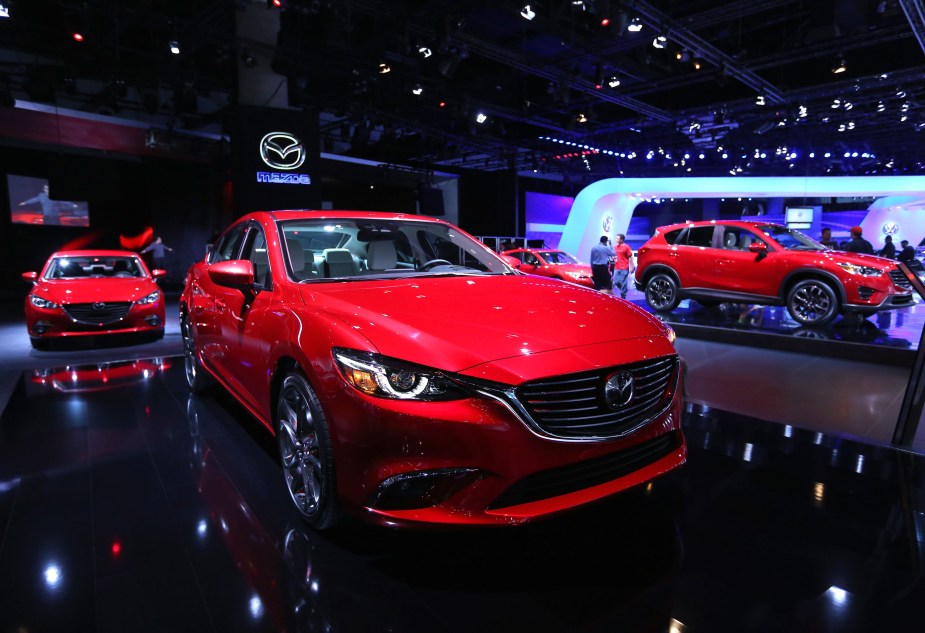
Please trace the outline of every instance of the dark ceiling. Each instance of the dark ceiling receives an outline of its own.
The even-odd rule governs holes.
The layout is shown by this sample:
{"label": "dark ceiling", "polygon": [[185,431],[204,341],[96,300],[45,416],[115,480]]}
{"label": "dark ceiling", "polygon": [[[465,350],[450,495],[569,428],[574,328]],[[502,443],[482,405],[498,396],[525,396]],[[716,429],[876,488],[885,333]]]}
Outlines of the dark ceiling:
{"label": "dark ceiling", "polygon": [[[227,133],[223,125],[233,104],[252,102],[246,72],[278,84],[273,99],[320,118],[324,151],[420,169],[512,169],[579,181],[614,176],[891,174],[925,173],[925,7],[922,0],[652,0],[635,2],[548,0],[528,4],[505,1],[282,0],[281,6],[246,0],[0,0],[12,15],[0,19],[0,96],[144,121],[180,134]],[[246,25],[269,19],[273,32],[255,38]],[[179,42],[181,54],[170,54],[169,41]],[[626,28],[636,19],[643,28],[635,33]],[[84,42],[73,41],[73,30],[83,31]],[[657,36],[665,36],[663,48],[653,46]],[[841,57],[845,72],[832,72]]]}

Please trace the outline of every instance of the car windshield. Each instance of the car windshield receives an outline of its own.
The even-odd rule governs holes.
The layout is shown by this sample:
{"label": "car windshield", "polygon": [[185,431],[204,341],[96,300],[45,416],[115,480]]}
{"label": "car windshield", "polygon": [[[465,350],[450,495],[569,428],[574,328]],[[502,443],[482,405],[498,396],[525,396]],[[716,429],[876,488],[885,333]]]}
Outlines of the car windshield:
{"label": "car windshield", "polygon": [[447,224],[409,220],[352,219],[346,218],[281,220],[278,224],[288,259],[290,276],[300,282],[353,279],[388,278],[428,275],[460,275],[515,274],[511,268],[485,246]]}
{"label": "car windshield", "polygon": [[579,263],[577,259],[571,255],[563,251],[540,251],[539,254],[548,264],[577,264]]}
{"label": "car windshield", "polygon": [[52,260],[47,269],[44,279],[69,279],[89,277],[100,278],[112,277],[125,278],[142,278],[147,276],[138,259],[131,256],[74,256],[70,257],[57,257]]}
{"label": "car windshield", "polygon": [[767,235],[773,239],[785,249],[790,250],[826,250],[826,247],[801,232],[778,225],[765,225],[756,227],[757,230]]}

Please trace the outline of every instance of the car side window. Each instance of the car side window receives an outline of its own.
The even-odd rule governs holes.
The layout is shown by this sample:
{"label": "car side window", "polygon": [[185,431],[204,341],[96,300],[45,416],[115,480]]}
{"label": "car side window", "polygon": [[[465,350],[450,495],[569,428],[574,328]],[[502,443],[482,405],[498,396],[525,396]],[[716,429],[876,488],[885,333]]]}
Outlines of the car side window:
{"label": "car side window", "polygon": [[525,253],[523,260],[527,265],[536,266],[540,266],[541,264],[540,260],[536,256],[531,253]]}
{"label": "car side window", "polygon": [[254,285],[256,290],[268,290],[272,289],[272,276],[267,247],[267,242],[263,230],[256,226],[251,228],[241,258],[251,261],[254,267]]}
{"label": "car side window", "polygon": [[222,236],[217,246],[211,251],[209,262],[211,264],[234,259],[238,256],[239,250],[247,229],[247,225],[238,225],[233,227]]}
{"label": "car side window", "polygon": [[691,227],[688,231],[686,243],[691,246],[704,247],[712,247],[713,243],[714,226]]}
{"label": "car side window", "polygon": [[676,229],[665,234],[664,238],[667,243],[672,245],[676,244],[679,237],[685,229]]}

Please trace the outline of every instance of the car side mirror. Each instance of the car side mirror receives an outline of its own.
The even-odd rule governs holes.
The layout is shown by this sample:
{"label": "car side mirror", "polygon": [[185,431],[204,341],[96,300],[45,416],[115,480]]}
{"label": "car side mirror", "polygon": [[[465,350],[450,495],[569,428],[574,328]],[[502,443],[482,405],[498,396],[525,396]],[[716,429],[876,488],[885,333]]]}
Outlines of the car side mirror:
{"label": "car side mirror", "polygon": [[502,258],[507,264],[516,269],[519,269],[522,262],[518,258],[511,256],[501,255]]}
{"label": "car side mirror", "polygon": [[758,254],[767,252],[767,245],[762,242],[753,242],[749,244],[748,249],[750,252]]}
{"label": "car side mirror", "polygon": [[155,269],[152,271],[152,275],[155,279],[160,278],[166,276],[167,272],[166,270],[162,269]]}
{"label": "car side mirror", "polygon": [[218,285],[243,290],[253,287],[254,283],[254,272],[253,263],[248,260],[228,260],[212,264],[208,269],[208,275],[211,281]]}
{"label": "car side mirror", "polygon": [[28,272],[22,272],[22,279],[27,282],[31,282],[35,283],[38,277],[38,273],[34,271]]}

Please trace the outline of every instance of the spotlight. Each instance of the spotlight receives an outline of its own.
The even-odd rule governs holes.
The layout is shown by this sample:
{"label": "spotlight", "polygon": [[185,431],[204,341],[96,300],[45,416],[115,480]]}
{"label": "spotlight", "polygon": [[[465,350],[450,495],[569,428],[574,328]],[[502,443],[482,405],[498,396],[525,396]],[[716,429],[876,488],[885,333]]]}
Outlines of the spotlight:
{"label": "spotlight", "polygon": [[836,60],[836,62],[832,69],[832,73],[839,74],[845,72],[847,68],[844,56],[839,56]]}
{"label": "spotlight", "polygon": [[423,88],[420,84],[416,84],[412,89],[412,94],[413,94],[417,96],[421,95],[423,92]]}
{"label": "spotlight", "polygon": [[756,105],[763,106],[766,104],[764,95],[758,95],[756,98]]}
{"label": "spotlight", "polygon": [[527,4],[522,9],[519,14],[525,19],[529,21],[535,19],[536,15],[535,11],[532,10],[531,5]]}
{"label": "spotlight", "polygon": [[387,63],[383,62],[378,65],[378,73],[381,74],[386,74],[391,72],[391,68],[390,67]]}
{"label": "spotlight", "polygon": [[419,47],[418,52],[425,58],[429,58],[432,54],[432,50],[428,47],[424,46],[420,46],[422,47]]}
{"label": "spotlight", "polygon": [[484,123],[487,119],[487,117],[484,113],[480,112],[479,112],[476,117],[476,122],[480,124]]}
{"label": "spotlight", "polygon": [[701,68],[701,62],[698,60],[694,60],[693,65],[694,69],[696,70],[700,70]]}
{"label": "spotlight", "polygon": [[10,10],[8,6],[4,5],[0,5],[0,18],[9,18],[10,16]]}
{"label": "spotlight", "polygon": [[621,83],[621,82],[618,77],[614,76],[609,79],[607,83],[610,88],[614,88],[618,87]]}
{"label": "spotlight", "polygon": [[83,42],[85,39],[83,34],[77,31],[73,31],[72,36],[73,40],[77,42]]}
{"label": "spotlight", "polygon": [[667,37],[663,35],[659,35],[654,38],[652,43],[653,47],[658,49],[662,49],[666,48],[667,44]]}
{"label": "spotlight", "polygon": [[642,30],[643,26],[641,19],[637,17],[633,17],[626,29],[631,32],[638,32]]}
{"label": "spotlight", "polygon": [[181,53],[179,43],[175,40],[169,41],[169,49],[172,54],[177,55]]}
{"label": "spotlight", "polygon": [[588,119],[586,115],[583,113],[579,113],[577,117],[577,122],[582,124],[587,123]]}

